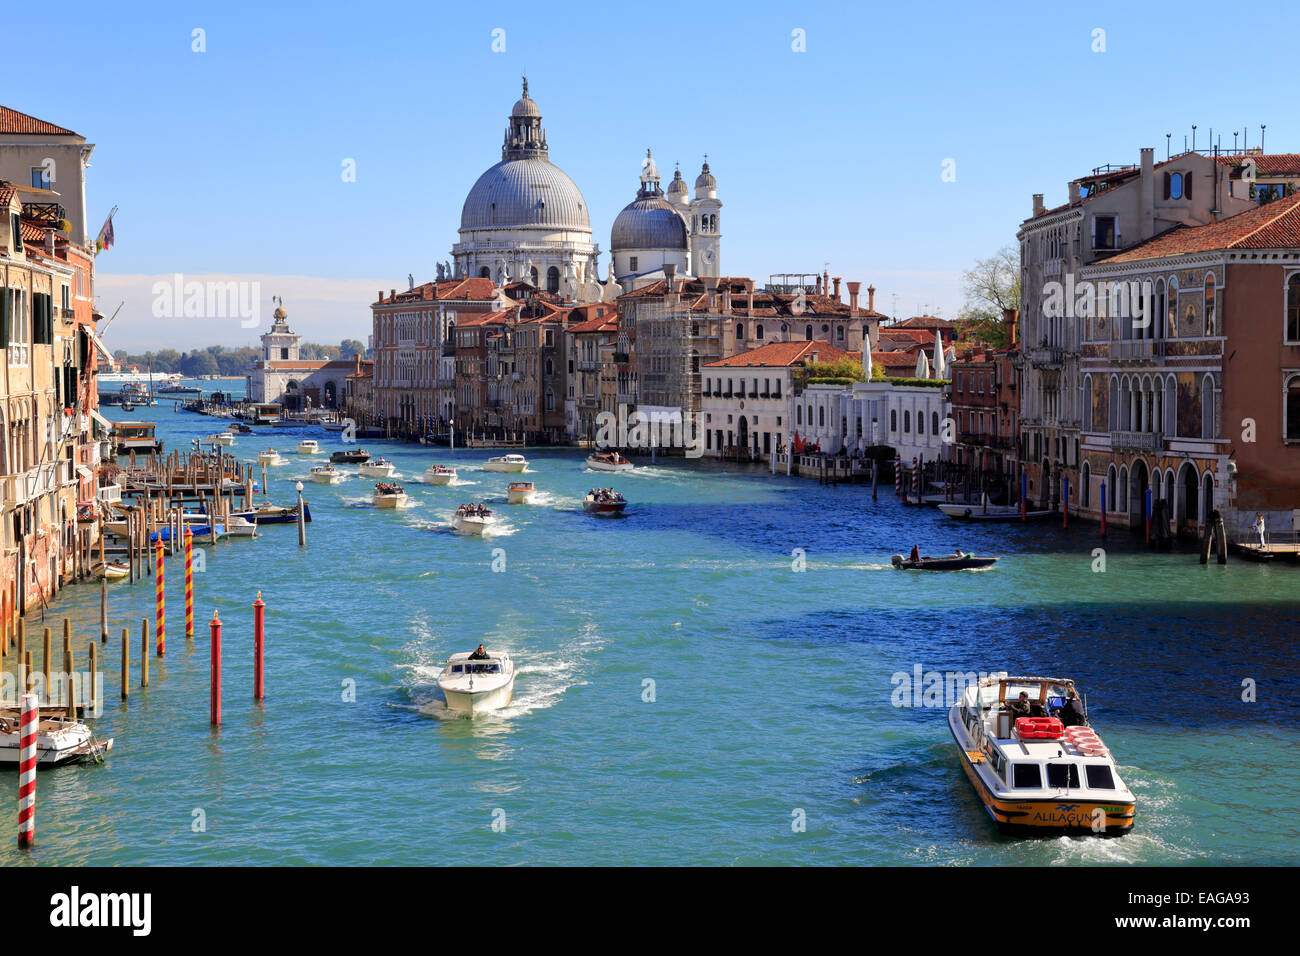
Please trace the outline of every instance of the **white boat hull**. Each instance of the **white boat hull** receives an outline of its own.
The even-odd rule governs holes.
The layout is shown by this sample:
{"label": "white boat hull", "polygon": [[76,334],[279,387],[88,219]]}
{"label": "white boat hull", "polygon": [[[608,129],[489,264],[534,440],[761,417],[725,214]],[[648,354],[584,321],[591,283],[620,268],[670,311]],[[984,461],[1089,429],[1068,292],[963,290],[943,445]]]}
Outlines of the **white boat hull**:
{"label": "white boat hull", "polygon": [[405,493],[393,495],[375,495],[373,500],[374,505],[378,508],[390,508],[395,509],[401,507],[406,501],[408,496]]}
{"label": "white boat hull", "polygon": [[456,473],[446,473],[430,472],[426,471],[424,478],[427,483],[434,485],[443,486],[450,485],[453,480],[457,477]]}
{"label": "white boat hull", "polygon": [[277,466],[283,464],[284,460],[279,454],[269,455],[259,455],[259,464],[267,466]]}
{"label": "white boat hull", "polygon": [[[96,748],[106,752],[112,748],[113,738],[96,742],[90,730],[85,724],[79,722],[65,725],[53,730],[43,730],[37,734],[37,768],[48,768],[90,756]],[[0,765],[17,765],[20,760],[19,734],[16,728],[16,721],[11,721],[16,730],[8,733],[0,732]],[[41,725],[47,724],[48,720],[42,720]]]}
{"label": "white boat hull", "polygon": [[337,485],[342,482],[344,476],[340,473],[326,474],[318,473],[314,473],[309,477],[313,482],[331,485]]}
{"label": "white boat hull", "polygon": [[634,466],[631,462],[622,462],[615,464],[591,459],[587,459],[586,463],[588,468],[593,471],[610,472],[623,472],[633,470]]}
{"label": "white boat hull", "polygon": [[470,715],[504,708],[511,703],[513,696],[514,675],[513,670],[499,686],[483,688],[487,681],[478,678],[474,691],[466,689],[467,682],[462,678],[451,680],[439,680],[439,686],[443,693],[449,710]]}
{"label": "white boat hull", "polygon": [[369,477],[374,477],[383,478],[390,477],[396,472],[396,467],[391,463],[385,463],[381,465],[377,465],[367,462],[359,465],[359,470],[362,475]]}
{"label": "white boat hull", "polygon": [[497,522],[495,516],[483,517],[458,516],[453,519],[453,524],[456,531],[463,534],[476,535],[482,535]]}
{"label": "white boat hull", "polygon": [[536,489],[518,490],[512,489],[507,491],[508,502],[511,504],[531,504],[536,494]]}
{"label": "white boat hull", "polygon": [[500,473],[522,473],[527,467],[527,462],[485,462],[482,467],[484,471]]}

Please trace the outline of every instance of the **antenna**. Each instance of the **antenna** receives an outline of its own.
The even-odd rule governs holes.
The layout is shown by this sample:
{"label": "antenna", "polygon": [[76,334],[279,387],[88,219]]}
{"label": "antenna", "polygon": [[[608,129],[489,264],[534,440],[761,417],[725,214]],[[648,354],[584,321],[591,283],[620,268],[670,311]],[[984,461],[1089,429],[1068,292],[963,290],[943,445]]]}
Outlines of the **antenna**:
{"label": "antenna", "polygon": [[1233,145],[1233,149],[1234,153],[1237,152],[1237,147],[1238,131],[1233,130],[1233,134],[1234,140]]}
{"label": "antenna", "polygon": [[1192,132],[1192,145],[1191,147],[1192,151],[1195,151],[1196,134],[1197,126],[1196,124],[1192,124],[1191,128]]}
{"label": "antenna", "polygon": [[1167,154],[1166,158],[1168,161],[1171,157],[1171,133],[1166,133],[1167,145]]}
{"label": "antenna", "polygon": [[1261,146],[1260,144],[1261,155],[1264,151],[1264,139],[1266,124],[1260,124],[1261,134]]}

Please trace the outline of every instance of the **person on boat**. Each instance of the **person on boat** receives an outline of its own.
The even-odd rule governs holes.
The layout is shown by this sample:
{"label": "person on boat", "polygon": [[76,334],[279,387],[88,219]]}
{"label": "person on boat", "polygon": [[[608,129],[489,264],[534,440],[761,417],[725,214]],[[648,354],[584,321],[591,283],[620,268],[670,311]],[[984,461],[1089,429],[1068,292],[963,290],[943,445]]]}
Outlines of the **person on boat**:
{"label": "person on boat", "polygon": [[484,660],[489,658],[489,656],[485,649],[485,645],[481,642],[474,652],[470,653],[469,660]]}
{"label": "person on boat", "polygon": [[919,562],[921,558],[919,551],[919,546],[914,545],[908,559],[914,562]]}
{"label": "person on boat", "polygon": [[1031,716],[1031,704],[1027,692],[1021,691],[1017,700],[1013,701],[1008,707],[1013,719]]}
{"label": "person on boat", "polygon": [[954,550],[954,557],[959,558],[963,558],[966,556],[964,551],[962,549],[958,548]]}
{"label": "person on boat", "polygon": [[1081,726],[1085,724],[1085,719],[1079,699],[1074,689],[1070,689],[1058,716],[1064,726]]}

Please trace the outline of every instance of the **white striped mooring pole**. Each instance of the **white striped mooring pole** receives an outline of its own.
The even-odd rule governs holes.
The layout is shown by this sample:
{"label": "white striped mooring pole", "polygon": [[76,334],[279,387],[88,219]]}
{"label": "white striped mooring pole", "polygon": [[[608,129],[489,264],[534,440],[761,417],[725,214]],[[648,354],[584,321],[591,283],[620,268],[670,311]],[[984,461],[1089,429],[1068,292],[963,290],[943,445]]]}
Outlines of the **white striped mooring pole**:
{"label": "white striped mooring pole", "polygon": [[37,735],[39,716],[38,700],[36,694],[26,693],[22,695],[20,729],[19,791],[19,824],[18,843],[20,847],[30,846],[34,838],[34,822],[36,791]]}

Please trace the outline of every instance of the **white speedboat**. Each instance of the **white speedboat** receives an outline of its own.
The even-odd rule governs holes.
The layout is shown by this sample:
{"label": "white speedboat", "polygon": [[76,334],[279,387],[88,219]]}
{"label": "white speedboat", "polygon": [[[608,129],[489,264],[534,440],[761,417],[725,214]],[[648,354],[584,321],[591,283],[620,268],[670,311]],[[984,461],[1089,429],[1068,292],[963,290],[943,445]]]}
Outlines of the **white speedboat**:
{"label": "white speedboat", "polygon": [[1023,515],[1019,506],[1013,505],[938,503],[939,510],[949,517],[964,521],[1005,522],[1024,520],[1039,520],[1051,517],[1060,513],[1049,510],[1039,510],[1027,509]]}
{"label": "white speedboat", "polygon": [[441,465],[430,465],[424,474],[424,479],[426,483],[443,486],[451,484],[457,477],[457,472],[455,468]]}
{"label": "white speedboat", "polygon": [[617,452],[595,452],[586,458],[586,464],[589,469],[597,471],[614,472],[630,471],[634,467],[632,463]]}
{"label": "white speedboat", "polygon": [[516,481],[510,483],[507,493],[507,499],[510,504],[531,504],[536,494],[535,484],[530,481]]}
{"label": "white speedboat", "polygon": [[401,486],[394,483],[381,483],[376,483],[373,498],[373,504],[379,508],[397,508],[404,504],[408,497]]}
{"label": "white speedboat", "polygon": [[508,454],[508,455],[492,457],[485,462],[482,467],[484,471],[504,473],[519,473],[524,471],[529,463],[524,456],[517,454]]}
{"label": "white speedboat", "polygon": [[497,517],[484,505],[469,505],[458,508],[453,518],[453,525],[456,531],[465,534],[474,534],[481,535],[497,522]]}
{"label": "white speedboat", "polygon": [[222,432],[207,436],[204,443],[210,445],[214,444],[226,447],[235,445],[236,436],[229,432]]}
{"label": "white speedboat", "polygon": [[298,454],[311,455],[319,454],[320,450],[318,442],[313,439],[303,439],[297,443],[296,450]]}
{"label": "white speedboat", "polygon": [[97,562],[92,569],[93,575],[97,578],[106,578],[109,582],[125,579],[129,574],[130,570],[127,564],[115,561],[111,561],[106,564]]}
{"label": "white speedboat", "polygon": [[499,709],[509,705],[512,699],[515,674],[514,662],[505,652],[489,652],[486,658],[471,660],[469,651],[452,655],[438,679],[438,686],[445,698],[449,710],[469,715]]}
{"label": "white speedboat", "polygon": [[584,499],[583,506],[585,512],[603,517],[618,517],[623,515],[627,505],[627,502],[620,493],[601,491],[590,492]]}
{"label": "white speedboat", "polygon": [[312,481],[332,485],[340,484],[343,480],[344,474],[332,464],[324,464],[315,466],[310,469],[309,478]]}
{"label": "white speedboat", "polygon": [[381,457],[361,462],[358,467],[361,475],[369,477],[384,478],[391,477],[396,470],[395,465]]}
{"label": "white speedboat", "polygon": [[1003,832],[1033,835],[1066,834],[1116,836],[1130,832],[1135,820],[1135,797],[1120,778],[1115,760],[1088,723],[1085,701],[1078,697],[1072,680],[1041,677],[1013,677],[1005,671],[985,676],[967,687],[948,711],[949,728],[957,744],[960,761],[987,814]]}
{"label": "white speedboat", "polygon": [[277,466],[285,463],[283,458],[275,449],[271,448],[259,453],[258,460],[260,465],[269,466]]}
{"label": "white speedboat", "polygon": [[257,537],[257,522],[255,518],[251,519],[233,514],[228,517],[226,524],[227,534],[232,537]]}
{"label": "white speedboat", "polygon": [[[46,711],[40,715],[37,725],[37,768],[46,768],[89,757],[97,757],[109,751],[113,745],[113,738],[98,741],[85,723]],[[17,765],[20,760],[20,733],[21,713],[17,707],[0,707],[0,765]]]}

